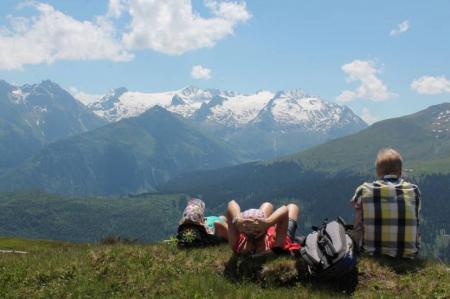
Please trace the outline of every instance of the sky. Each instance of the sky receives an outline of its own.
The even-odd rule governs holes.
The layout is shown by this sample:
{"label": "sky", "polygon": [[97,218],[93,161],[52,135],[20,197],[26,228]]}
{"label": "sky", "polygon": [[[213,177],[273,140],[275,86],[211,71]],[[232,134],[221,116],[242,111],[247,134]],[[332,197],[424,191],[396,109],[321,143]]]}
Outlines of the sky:
{"label": "sky", "polygon": [[300,89],[329,101],[347,105],[369,123],[418,111],[432,105],[450,101],[450,1],[388,0],[371,1],[365,0],[250,0],[244,1],[204,0],[134,0],[20,1],[2,0],[0,8],[0,78],[14,84],[37,83],[47,78],[80,95],[91,96],[101,95],[114,88],[123,86],[133,91],[154,92],[180,89],[189,85],[251,93],[264,89],[272,91],[291,89]]}

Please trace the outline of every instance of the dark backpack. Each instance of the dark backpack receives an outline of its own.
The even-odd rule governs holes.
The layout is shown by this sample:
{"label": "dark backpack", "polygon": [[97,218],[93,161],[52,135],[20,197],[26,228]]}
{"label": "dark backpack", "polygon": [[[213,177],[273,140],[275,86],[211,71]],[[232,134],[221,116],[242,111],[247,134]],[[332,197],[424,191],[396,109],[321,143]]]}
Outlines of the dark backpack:
{"label": "dark backpack", "polygon": [[346,225],[343,219],[340,216],[337,220],[331,221],[324,221],[320,227],[313,227],[313,232],[306,236],[302,243],[302,247],[300,251],[301,256],[308,266],[309,273],[314,277],[326,280],[340,278],[356,269],[357,259],[354,250],[354,243],[348,232],[352,229],[352,225]]}

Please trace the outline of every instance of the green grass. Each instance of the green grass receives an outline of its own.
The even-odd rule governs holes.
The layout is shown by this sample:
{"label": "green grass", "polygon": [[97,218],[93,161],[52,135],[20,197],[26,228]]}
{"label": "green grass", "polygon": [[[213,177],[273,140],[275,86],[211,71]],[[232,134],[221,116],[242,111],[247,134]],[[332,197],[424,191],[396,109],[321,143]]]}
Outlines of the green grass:
{"label": "green grass", "polygon": [[60,242],[45,240],[36,240],[24,239],[8,237],[0,237],[0,250],[14,250],[19,251],[34,252],[44,250],[52,249],[71,248],[81,246],[76,244],[67,242]]}
{"label": "green grass", "polygon": [[448,298],[450,294],[450,273],[448,265],[430,261],[412,264],[408,262],[407,269],[395,269],[384,261],[364,258],[360,261],[356,287],[353,293],[349,294],[348,284],[325,284],[302,279],[304,271],[295,260],[285,257],[267,261],[238,259],[232,259],[230,251],[225,245],[201,249],[179,250],[173,243],[149,245],[73,245],[48,241],[15,240],[10,238],[0,238],[0,249],[7,248],[21,250],[32,248],[28,254],[0,254],[0,293],[2,298],[160,298],[312,298],[346,297],[367,298],[395,297],[408,298]]}

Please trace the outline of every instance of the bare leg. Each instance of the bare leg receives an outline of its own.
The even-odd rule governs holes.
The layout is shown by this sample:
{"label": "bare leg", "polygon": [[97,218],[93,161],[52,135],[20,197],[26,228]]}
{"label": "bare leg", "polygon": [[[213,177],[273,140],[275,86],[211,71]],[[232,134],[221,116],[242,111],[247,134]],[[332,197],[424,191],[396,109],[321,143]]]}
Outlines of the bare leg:
{"label": "bare leg", "polygon": [[276,223],[276,230],[275,247],[283,247],[285,238],[286,238],[288,227],[289,219],[289,215],[288,210],[286,206],[282,206],[282,207],[276,210],[272,216],[276,216],[277,217],[272,220],[275,225]]}
{"label": "bare leg", "polygon": [[289,237],[293,240],[295,239],[296,232],[298,224],[297,223],[298,220],[300,215],[300,210],[298,206],[294,204],[290,204],[286,207],[288,208],[289,219],[288,226],[288,230],[287,232]]}
{"label": "bare leg", "polygon": [[291,219],[297,221],[300,215],[300,211],[299,207],[295,204],[289,204],[288,206],[287,204],[289,219]]}
{"label": "bare leg", "polygon": [[[228,240],[228,226],[226,222],[225,223],[219,222],[221,221],[216,221],[215,223],[214,221],[215,232],[216,236],[217,236],[223,239]],[[225,216],[224,218],[226,219]]]}

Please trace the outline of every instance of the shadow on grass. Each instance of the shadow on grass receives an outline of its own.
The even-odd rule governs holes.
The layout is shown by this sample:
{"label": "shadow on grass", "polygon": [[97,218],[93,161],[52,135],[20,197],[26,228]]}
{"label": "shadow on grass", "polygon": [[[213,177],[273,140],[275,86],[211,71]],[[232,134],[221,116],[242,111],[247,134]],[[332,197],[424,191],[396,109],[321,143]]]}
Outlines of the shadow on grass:
{"label": "shadow on grass", "polygon": [[252,281],[259,282],[260,278],[260,273],[263,269],[264,264],[269,261],[270,258],[267,256],[243,256],[233,255],[225,264],[224,272],[224,276],[231,281],[235,282],[246,281]]}
{"label": "shadow on grass", "polygon": [[338,279],[332,280],[322,280],[319,278],[310,277],[309,281],[312,289],[319,289],[322,291],[327,291],[331,294],[336,293],[348,295],[350,296],[355,292],[359,282],[359,276],[358,269],[356,268],[352,271],[344,275]]}
{"label": "shadow on grass", "polygon": [[316,289],[322,291],[329,292],[331,297],[335,293],[352,295],[358,284],[358,271],[357,269],[343,276],[336,280],[325,280],[310,275],[306,264],[300,259],[294,259],[290,257],[264,256],[256,256],[254,257],[233,255],[225,265],[224,276],[231,281],[235,282],[250,281],[261,285],[261,287],[290,287],[299,284],[301,284],[310,289]]}
{"label": "shadow on grass", "polygon": [[394,258],[387,256],[377,256],[375,257],[371,256],[366,257],[372,261],[381,265],[381,266],[388,267],[393,270],[396,274],[400,274],[414,273],[418,272],[426,266],[427,260],[421,257],[417,257],[416,259],[408,259]]}

